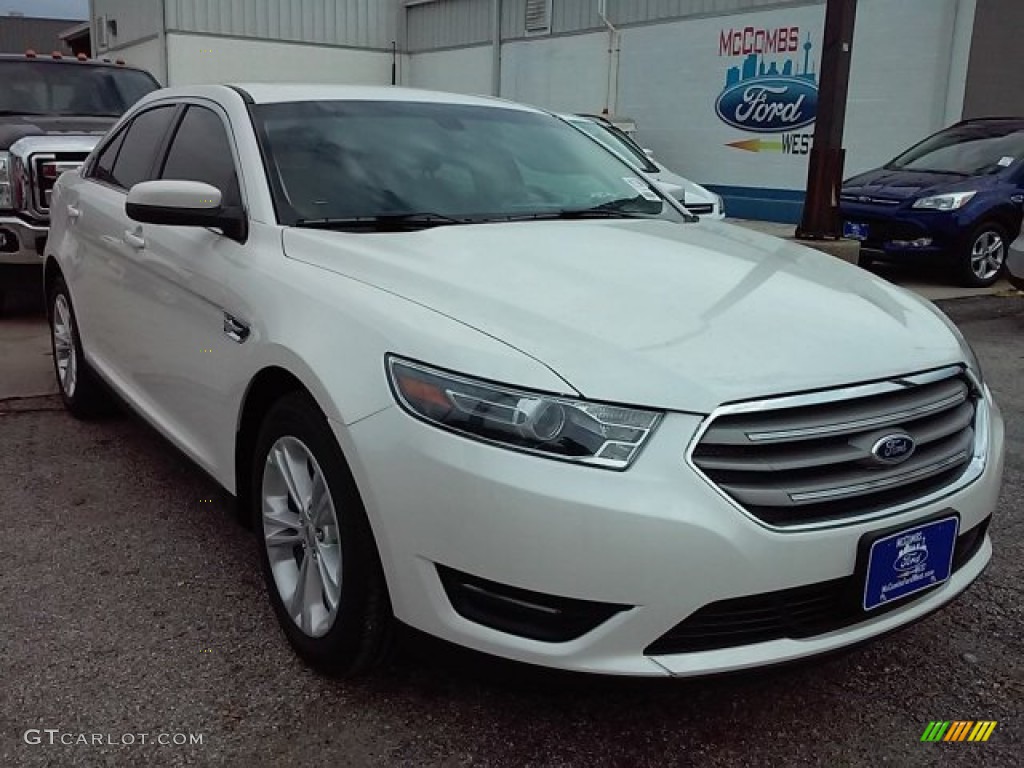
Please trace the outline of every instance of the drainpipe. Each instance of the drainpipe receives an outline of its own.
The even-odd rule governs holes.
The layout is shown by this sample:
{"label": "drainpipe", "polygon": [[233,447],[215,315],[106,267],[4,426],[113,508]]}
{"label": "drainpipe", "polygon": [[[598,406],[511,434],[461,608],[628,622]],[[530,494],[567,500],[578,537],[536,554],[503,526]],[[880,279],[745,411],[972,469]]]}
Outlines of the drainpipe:
{"label": "drainpipe", "polygon": [[502,10],[502,0],[493,0],[492,9],[492,95],[498,97],[501,95],[501,32]]}
{"label": "drainpipe", "polygon": [[604,111],[605,115],[615,115],[617,111],[618,85],[620,52],[621,48],[620,41],[620,32],[611,22],[607,16],[607,0],[598,0],[598,13],[602,21],[609,31],[608,68],[606,87],[606,95]]}

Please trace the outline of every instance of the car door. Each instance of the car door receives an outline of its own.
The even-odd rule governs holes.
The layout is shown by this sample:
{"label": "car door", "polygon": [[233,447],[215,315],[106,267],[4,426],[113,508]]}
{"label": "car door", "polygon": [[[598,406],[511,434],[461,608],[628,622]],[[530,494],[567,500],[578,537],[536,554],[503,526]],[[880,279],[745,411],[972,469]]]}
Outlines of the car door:
{"label": "car door", "polygon": [[[132,382],[171,437],[211,473],[223,480],[222,473],[232,466],[237,410],[246,383],[244,375],[251,310],[243,288],[251,278],[244,245],[210,228],[146,224],[136,225],[139,241],[126,257],[126,280],[133,286],[131,315],[136,319],[125,352],[133,358]],[[221,189],[223,206],[244,206],[243,191],[227,116],[214,104],[188,103],[179,117],[155,174],[156,178],[201,181]]]}
{"label": "car door", "polygon": [[96,367],[132,400],[129,371],[134,363],[126,354],[133,328],[124,313],[131,303],[128,299],[134,287],[128,280],[127,261],[134,250],[133,242],[138,226],[126,216],[124,205],[127,190],[136,183],[151,178],[159,150],[172,123],[177,106],[164,104],[141,112],[107,141],[85,174],[86,178],[76,199],[66,201],[78,245],[76,262],[70,266],[67,274],[86,353]]}

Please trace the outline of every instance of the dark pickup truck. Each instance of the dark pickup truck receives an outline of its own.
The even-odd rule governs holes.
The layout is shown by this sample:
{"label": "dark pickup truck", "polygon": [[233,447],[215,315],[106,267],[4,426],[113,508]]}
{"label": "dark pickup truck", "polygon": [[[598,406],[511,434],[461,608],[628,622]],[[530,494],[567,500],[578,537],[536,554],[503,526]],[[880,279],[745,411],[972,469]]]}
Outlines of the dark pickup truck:
{"label": "dark pickup truck", "polygon": [[109,62],[54,55],[43,57],[30,52],[23,55],[0,55],[0,311],[5,291],[28,278],[33,280],[40,271],[48,226],[51,189],[60,173],[77,168],[99,140],[116,121],[138,99],[161,86],[148,72]]}

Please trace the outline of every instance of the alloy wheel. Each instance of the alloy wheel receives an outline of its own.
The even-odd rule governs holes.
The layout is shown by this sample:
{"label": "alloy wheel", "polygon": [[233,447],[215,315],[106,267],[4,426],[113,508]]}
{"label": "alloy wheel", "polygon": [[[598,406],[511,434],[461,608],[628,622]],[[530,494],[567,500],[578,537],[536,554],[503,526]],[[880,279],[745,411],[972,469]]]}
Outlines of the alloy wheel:
{"label": "alloy wheel", "polygon": [[342,554],[337,511],[323,472],[309,448],[296,437],[282,436],[270,447],[264,467],[262,485],[262,531],[273,579],[286,612],[303,633],[310,637],[322,637],[331,629],[337,617],[341,597]]}
{"label": "alloy wheel", "polygon": [[74,327],[70,308],[66,296],[61,293],[54,300],[52,330],[59,381],[64,395],[69,398],[73,397],[77,386],[78,374],[78,367],[77,354],[74,336]]}
{"label": "alloy wheel", "polygon": [[986,230],[979,235],[974,242],[971,252],[971,269],[974,275],[981,281],[989,280],[998,274],[1002,268],[1005,260],[1006,251],[1005,242],[1000,234],[991,230]]}

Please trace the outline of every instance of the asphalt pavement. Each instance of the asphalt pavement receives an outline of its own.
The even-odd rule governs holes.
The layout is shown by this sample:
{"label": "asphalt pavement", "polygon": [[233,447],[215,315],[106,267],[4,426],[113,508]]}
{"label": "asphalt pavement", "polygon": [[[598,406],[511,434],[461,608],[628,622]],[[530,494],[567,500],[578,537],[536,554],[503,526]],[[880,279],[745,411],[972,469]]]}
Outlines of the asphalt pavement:
{"label": "asphalt pavement", "polygon": [[[799,766],[1020,766],[1024,739],[1024,542],[1024,295],[1008,293],[941,303],[973,343],[1009,425],[1005,486],[992,530],[994,562],[971,590],[951,606],[915,626],[841,655],[769,671],[690,681],[638,681],[570,676],[489,660],[406,631],[390,664],[370,678],[344,683],[317,677],[292,655],[275,621],[259,575],[254,538],[233,520],[230,502],[212,481],[136,418],[122,414],[93,424],[75,421],[44,391],[0,403],[0,766],[324,765],[341,766]],[[921,743],[922,731],[933,720],[998,720],[987,743]],[[0,318],[0,354],[5,340],[40,331],[42,317]],[[14,374],[13,357],[0,355],[0,381]],[[20,346],[36,365],[32,341]]]}

